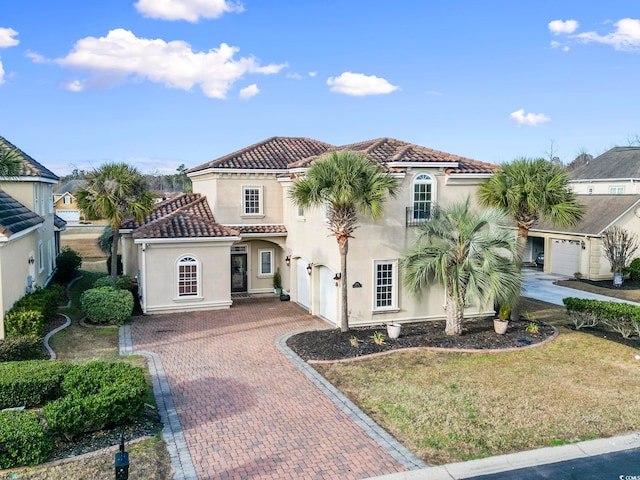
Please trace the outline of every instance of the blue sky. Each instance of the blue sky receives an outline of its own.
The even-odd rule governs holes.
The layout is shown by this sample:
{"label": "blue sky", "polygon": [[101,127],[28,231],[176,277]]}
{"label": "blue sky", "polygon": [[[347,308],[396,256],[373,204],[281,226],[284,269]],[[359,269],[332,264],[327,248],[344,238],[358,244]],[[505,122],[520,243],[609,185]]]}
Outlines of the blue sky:
{"label": "blue sky", "polygon": [[83,0],[24,0],[0,2],[0,134],[61,176],[75,168],[93,169],[108,161],[124,161],[135,165],[143,172],[174,173],[179,164],[193,167],[272,136],[305,136],[338,145],[386,136],[497,164],[522,156],[545,156],[551,150],[567,164],[582,151],[597,155],[616,145],[626,145],[640,133],[640,6],[637,1],[505,1],[251,0],[111,0],[99,2]]}

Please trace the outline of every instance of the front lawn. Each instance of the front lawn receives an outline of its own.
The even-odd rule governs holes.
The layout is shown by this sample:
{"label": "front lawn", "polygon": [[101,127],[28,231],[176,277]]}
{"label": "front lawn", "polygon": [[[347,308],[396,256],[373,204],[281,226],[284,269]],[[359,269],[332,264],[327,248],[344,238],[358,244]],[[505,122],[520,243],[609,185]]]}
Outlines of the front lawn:
{"label": "front lawn", "polygon": [[638,349],[562,327],[567,323],[563,308],[526,300],[523,310],[537,312],[537,319],[555,323],[560,329],[559,338],[541,347],[503,354],[476,354],[421,352],[401,352],[355,362],[318,365],[313,366],[384,428],[428,464],[434,465],[640,431],[640,393]]}

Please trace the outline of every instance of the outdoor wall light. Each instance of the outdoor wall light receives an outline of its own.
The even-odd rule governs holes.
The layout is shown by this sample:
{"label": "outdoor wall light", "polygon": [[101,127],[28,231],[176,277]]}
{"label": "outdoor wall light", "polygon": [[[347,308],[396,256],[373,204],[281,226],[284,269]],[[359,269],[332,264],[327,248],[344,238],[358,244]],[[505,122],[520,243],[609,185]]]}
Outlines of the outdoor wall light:
{"label": "outdoor wall light", "polygon": [[291,257],[290,256],[286,256],[285,261],[286,265],[289,266],[290,266],[291,261]]}
{"label": "outdoor wall light", "polygon": [[309,276],[310,274],[311,276],[313,265],[312,263],[309,263],[306,269]]}
{"label": "outdoor wall light", "polygon": [[341,276],[341,272],[339,272],[334,275],[333,280],[335,281],[335,285],[338,286],[340,284]]}
{"label": "outdoor wall light", "polygon": [[30,256],[28,259],[28,263],[30,264],[34,264],[35,260],[33,256]]}
{"label": "outdoor wall light", "polygon": [[584,241],[581,241],[581,247],[584,251],[586,249],[586,245]]}

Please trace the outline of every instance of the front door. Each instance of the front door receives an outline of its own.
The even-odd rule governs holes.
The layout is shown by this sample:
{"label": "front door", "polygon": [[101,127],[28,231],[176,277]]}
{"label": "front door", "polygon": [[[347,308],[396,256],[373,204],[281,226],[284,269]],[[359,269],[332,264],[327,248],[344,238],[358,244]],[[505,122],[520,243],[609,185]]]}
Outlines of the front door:
{"label": "front door", "polygon": [[247,256],[246,252],[241,254],[231,254],[231,292],[247,292]]}

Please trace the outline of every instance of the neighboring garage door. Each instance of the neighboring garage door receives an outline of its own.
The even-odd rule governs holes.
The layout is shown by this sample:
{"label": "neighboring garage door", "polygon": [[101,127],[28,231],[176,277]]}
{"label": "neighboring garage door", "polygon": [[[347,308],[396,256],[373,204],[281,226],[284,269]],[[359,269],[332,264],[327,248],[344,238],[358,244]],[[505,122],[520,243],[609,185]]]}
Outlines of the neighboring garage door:
{"label": "neighboring garage door", "polygon": [[306,308],[309,309],[310,301],[309,285],[310,281],[309,276],[306,269],[308,264],[304,259],[300,258],[297,261],[297,303]]}
{"label": "neighboring garage door", "polygon": [[79,222],[80,218],[79,214],[79,210],[63,210],[61,209],[56,211],[56,215],[57,215],[64,220],[68,222]]}
{"label": "neighboring garage door", "polygon": [[319,270],[319,274],[320,286],[319,290],[320,302],[320,307],[319,316],[337,325],[337,298],[339,287],[335,285],[334,274],[329,268],[322,266]]}
{"label": "neighboring garage door", "polygon": [[575,241],[555,239],[551,239],[551,255],[545,255],[545,259],[550,257],[551,263],[550,269],[552,274],[554,273],[573,277],[575,272],[579,271],[580,242]]}

